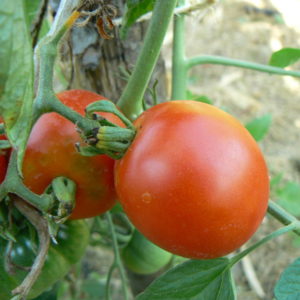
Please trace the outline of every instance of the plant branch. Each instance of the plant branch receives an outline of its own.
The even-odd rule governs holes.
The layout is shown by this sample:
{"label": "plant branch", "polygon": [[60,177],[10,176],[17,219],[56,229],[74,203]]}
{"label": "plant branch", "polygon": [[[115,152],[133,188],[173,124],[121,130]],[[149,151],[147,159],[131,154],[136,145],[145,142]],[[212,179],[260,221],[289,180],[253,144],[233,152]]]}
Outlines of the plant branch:
{"label": "plant branch", "polygon": [[36,281],[41,271],[46,259],[50,243],[50,236],[48,230],[48,225],[46,221],[42,216],[36,209],[29,205],[21,199],[15,196],[14,195],[13,200],[14,204],[17,208],[31,223],[35,228],[38,234],[39,242],[39,249],[38,254],[31,268],[31,270],[20,285],[12,291],[12,295],[20,295],[22,299],[26,299],[27,295],[29,294],[30,290]]}
{"label": "plant branch", "polygon": [[292,223],[275,231],[266,236],[262,239],[257,242],[243,251],[239,253],[233,257],[231,259],[229,266],[232,266],[239,261],[244,257],[254,250],[260,246],[273,239],[290,231],[293,231],[300,228],[300,222],[298,221],[296,221]]}
{"label": "plant branch", "polygon": [[126,274],[120,255],[117,237],[112,219],[110,212],[106,212],[106,218],[107,218],[110,230],[113,244],[114,256],[114,261],[109,273],[108,280],[106,288],[107,293],[107,299],[110,299],[109,284],[111,274],[114,268],[118,268],[121,279],[124,298],[125,300],[129,300],[129,295],[127,285],[127,279]]}
{"label": "plant branch", "polygon": [[23,183],[22,178],[19,176],[17,168],[17,152],[13,149],[10,159],[6,176],[4,181],[0,187],[0,201],[9,193],[14,194],[22,198],[30,204],[36,208],[40,210],[45,212],[49,210],[53,203],[52,199],[47,195],[38,195],[29,190]]}
{"label": "plant branch", "polygon": [[267,73],[288,76],[300,77],[300,71],[285,70],[285,69],[277,67],[261,64],[246,61],[218,56],[206,55],[203,55],[187,59],[187,68],[189,69],[195,66],[205,64],[212,64],[230,66],[248,69],[254,70]]}
{"label": "plant branch", "polygon": [[142,48],[136,63],[135,67],[126,87],[121,96],[120,100],[118,101],[118,105],[127,117],[134,119],[142,112],[142,100],[154,68],[157,61],[164,38],[177,1],[178,0],[157,0],[154,7],[152,19],[151,19]]}
{"label": "plant branch", "polygon": [[[275,201],[270,200],[268,206],[268,213],[273,217],[283,224],[286,225],[288,225],[294,222],[299,222],[299,220],[294,216],[289,213],[280,206],[274,202]],[[298,235],[300,235],[300,228],[298,228],[293,231]]]}
{"label": "plant branch", "polygon": [[187,75],[186,61],[185,54],[185,26],[184,28],[185,20],[185,15],[175,15],[174,17],[173,34],[174,36],[173,40],[172,63],[172,85],[171,100],[184,100],[186,97]]}
{"label": "plant branch", "polygon": [[98,126],[95,121],[85,118],[78,113],[61,103],[54,94],[53,87],[53,74],[56,56],[57,56],[57,47],[59,42],[65,33],[69,30],[81,14],[77,11],[70,12],[74,6],[74,4],[66,0],[62,1],[56,17],[52,26],[48,34],[39,44],[35,52],[35,64],[37,65],[38,71],[36,71],[38,77],[37,90],[37,96],[34,102],[34,108],[33,125],[41,115],[48,112],[56,112],[68,119],[82,129],[85,134]]}

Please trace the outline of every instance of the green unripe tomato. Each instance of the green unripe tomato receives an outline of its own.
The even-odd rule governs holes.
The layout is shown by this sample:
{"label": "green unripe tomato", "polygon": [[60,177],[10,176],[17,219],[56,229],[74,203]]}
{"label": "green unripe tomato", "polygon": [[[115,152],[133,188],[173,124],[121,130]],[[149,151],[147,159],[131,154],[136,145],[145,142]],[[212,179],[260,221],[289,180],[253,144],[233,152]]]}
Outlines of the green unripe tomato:
{"label": "green unripe tomato", "polygon": [[155,245],[145,238],[142,234],[135,230],[131,239],[127,246],[122,250],[122,258],[124,263],[128,269],[136,273],[145,275],[155,273],[168,264],[172,256],[172,254],[166,251]]}
{"label": "green unripe tomato", "polygon": [[[89,240],[89,228],[84,220],[77,221],[69,221],[62,225],[59,232],[58,231],[57,240],[58,244],[52,244],[50,245],[46,260],[41,273],[31,290],[27,299],[31,299],[36,297],[49,288],[56,282],[67,274],[73,264],[79,261],[84,253]],[[17,268],[15,274],[7,274],[5,266],[5,256],[7,253],[8,242],[0,238],[0,300],[9,300],[12,296],[11,291],[19,285],[24,279],[28,272]],[[38,244],[31,240],[26,230],[22,230],[16,237],[17,243],[14,244],[10,255],[13,263],[23,267],[30,267],[33,263],[36,256],[36,249],[38,248]]]}

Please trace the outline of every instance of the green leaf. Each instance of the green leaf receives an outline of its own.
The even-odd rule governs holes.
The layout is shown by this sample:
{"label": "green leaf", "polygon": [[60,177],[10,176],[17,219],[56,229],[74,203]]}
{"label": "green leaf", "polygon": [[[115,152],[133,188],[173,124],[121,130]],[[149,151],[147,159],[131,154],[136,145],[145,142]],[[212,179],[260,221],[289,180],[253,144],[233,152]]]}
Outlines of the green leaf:
{"label": "green leaf", "polygon": [[53,288],[43,293],[38,297],[33,299],[34,300],[58,300],[57,293],[57,283]]}
{"label": "green leaf", "polygon": [[270,181],[270,185],[271,189],[273,189],[277,187],[281,182],[283,178],[283,173],[281,173],[277,174],[274,178],[273,176]]}
{"label": "green leaf", "polygon": [[292,245],[297,248],[300,248],[300,237],[298,236],[294,236],[293,240],[292,241]]}
{"label": "green leaf", "polygon": [[92,273],[89,277],[89,278],[84,281],[81,287],[81,290],[88,295],[87,299],[92,300],[96,300],[104,298],[105,294],[105,290],[106,282],[105,278],[101,278],[101,276],[100,275],[96,273]]}
{"label": "green leaf", "polygon": [[272,119],[272,116],[269,114],[267,114],[261,117],[257,118],[256,118],[251,121],[245,125],[245,126],[250,133],[256,141],[259,141],[263,139],[263,138],[267,133],[270,127]]}
{"label": "green leaf", "polygon": [[189,90],[187,90],[187,99],[201,102],[209,104],[213,104],[213,101],[211,99],[204,95],[197,95],[192,92]]}
{"label": "green leaf", "polygon": [[[40,11],[41,0],[24,0],[24,3],[25,15],[28,28],[31,30],[34,22],[39,18],[38,15]],[[50,25],[48,20],[44,15],[38,37],[38,41],[39,40],[47,34],[50,28]]]}
{"label": "green leaf", "polygon": [[39,10],[39,8],[41,1],[39,0],[24,0],[25,17],[26,17],[27,26],[30,28],[31,25],[35,19],[37,14]]}
{"label": "green leaf", "polygon": [[229,267],[229,260],[226,258],[217,258],[219,259],[207,260],[190,260],[179,265],[178,265],[161,276],[157,279],[141,294],[137,298],[137,300],[174,300],[178,299],[183,300],[231,300],[235,299],[235,290],[233,285]]}
{"label": "green leaf", "polygon": [[23,4],[23,0],[3,0],[0,9],[0,29],[1,33],[0,38],[0,59],[1,63],[0,74],[0,114],[4,118],[6,126],[6,132],[11,143],[18,151],[18,161],[19,171],[30,129],[30,122],[32,111],[33,87],[33,68],[31,44],[25,17]]}
{"label": "green leaf", "polygon": [[274,289],[276,300],[293,300],[300,299],[300,258],[298,258],[290,265],[284,270]]}
{"label": "green leaf", "polygon": [[270,59],[269,64],[273,66],[284,68],[293,64],[299,60],[300,58],[300,49],[294,48],[284,48],[280,50],[273,53]]}
{"label": "green leaf", "polygon": [[125,37],[130,26],[133,25],[136,20],[143,15],[152,10],[154,6],[155,0],[127,0],[124,14],[122,23],[121,36],[123,38]]}
{"label": "green leaf", "polygon": [[296,216],[300,216],[300,208],[299,204],[300,198],[300,186],[298,183],[294,182],[288,182],[283,188],[276,190],[276,194],[279,199],[279,204],[288,211],[292,213]]}

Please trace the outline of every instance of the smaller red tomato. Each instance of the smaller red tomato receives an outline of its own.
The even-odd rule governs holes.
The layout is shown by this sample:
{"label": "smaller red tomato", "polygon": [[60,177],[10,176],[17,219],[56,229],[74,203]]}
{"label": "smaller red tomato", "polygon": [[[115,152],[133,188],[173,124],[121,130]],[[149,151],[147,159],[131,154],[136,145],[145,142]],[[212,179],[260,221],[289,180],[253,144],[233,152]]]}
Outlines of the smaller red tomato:
{"label": "smaller red tomato", "polygon": [[[38,120],[33,129],[30,136],[25,154],[23,166],[24,182],[33,192],[42,193],[55,177],[62,176],[70,178],[77,184],[76,201],[76,205],[70,219],[78,219],[92,217],[103,213],[111,208],[115,203],[116,197],[113,179],[113,173],[114,161],[106,155],[100,155],[92,157],[85,157],[79,154],[75,149],[74,144],[81,141],[80,135],[76,132],[75,125],[70,121],[55,113],[49,113],[44,115]],[[92,92],[84,90],[70,90],[57,94],[60,101],[72,109],[83,115],[85,107],[91,103],[96,101],[105,99],[104,97]],[[111,122],[122,126],[122,122],[114,115],[107,113],[101,113],[101,116],[105,117]]]}

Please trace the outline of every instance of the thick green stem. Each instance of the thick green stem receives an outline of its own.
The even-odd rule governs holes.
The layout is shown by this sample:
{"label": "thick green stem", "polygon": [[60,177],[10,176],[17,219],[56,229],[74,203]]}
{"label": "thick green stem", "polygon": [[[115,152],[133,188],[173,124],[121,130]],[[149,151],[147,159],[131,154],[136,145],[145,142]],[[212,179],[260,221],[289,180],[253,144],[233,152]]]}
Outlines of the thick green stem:
{"label": "thick green stem", "polygon": [[293,71],[287,70],[277,67],[250,62],[241,60],[228,58],[224,57],[207,55],[201,55],[203,56],[192,57],[194,58],[189,58],[187,61],[187,68],[189,69],[195,66],[203,64],[212,64],[230,66],[254,70],[267,73],[281,75],[300,77],[300,72],[298,71]]}
{"label": "thick green stem", "polygon": [[[34,121],[42,114],[53,110],[51,106],[53,99],[53,77],[55,61],[57,53],[57,47],[59,42],[65,33],[70,29],[71,25],[66,23],[52,36],[47,36],[42,40],[38,46],[37,53],[39,59],[35,62],[39,64],[38,81],[38,86],[37,97],[34,103]],[[77,16],[75,12],[70,18],[74,20]],[[75,15],[73,18],[72,16]]]}
{"label": "thick green stem", "polygon": [[[268,213],[280,222],[285,225],[288,225],[295,222],[296,222],[300,221],[294,216],[289,213],[280,206],[274,202],[270,200],[269,202],[268,209]],[[300,228],[298,228],[293,231],[298,235],[300,235]]]}
{"label": "thick green stem", "polygon": [[84,131],[82,132],[88,133],[94,128],[99,127],[99,123],[93,120],[88,119],[84,117],[67,106],[65,105],[61,102],[54,96],[50,104],[51,110],[58,113],[75,124],[80,128]]}
{"label": "thick green stem", "polygon": [[40,51],[40,59],[39,82],[38,87],[37,96],[34,102],[34,122],[43,114],[49,112],[56,112],[63,116],[74,123],[86,133],[90,131],[98,125],[95,121],[85,118],[78,113],[73,110],[62,103],[58,100],[53,91],[53,71],[56,57],[57,53],[57,46],[61,38],[68,28],[64,25],[63,28],[58,31],[57,35],[52,38],[48,38],[44,41],[42,43]]}
{"label": "thick green stem", "polygon": [[118,101],[118,105],[127,117],[133,120],[142,112],[142,100],[154,68],[157,61],[164,38],[177,1],[178,0],[157,0],[153,12],[153,16],[150,22],[143,45],[132,74],[124,91],[121,96],[120,100]]}
{"label": "thick green stem", "polygon": [[29,190],[23,183],[21,178],[19,177],[17,169],[17,151],[12,151],[11,157],[8,168],[6,177],[4,181],[1,186],[0,196],[0,200],[9,193],[17,195],[38,209],[42,211],[48,211],[53,203],[52,199],[47,195],[38,195]]}
{"label": "thick green stem", "polygon": [[186,62],[185,55],[185,46],[184,33],[185,15],[175,15],[174,18],[174,27],[173,31],[174,35],[173,42],[172,67],[172,89],[171,100],[182,100],[186,99],[187,72]]}

